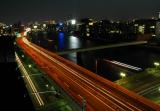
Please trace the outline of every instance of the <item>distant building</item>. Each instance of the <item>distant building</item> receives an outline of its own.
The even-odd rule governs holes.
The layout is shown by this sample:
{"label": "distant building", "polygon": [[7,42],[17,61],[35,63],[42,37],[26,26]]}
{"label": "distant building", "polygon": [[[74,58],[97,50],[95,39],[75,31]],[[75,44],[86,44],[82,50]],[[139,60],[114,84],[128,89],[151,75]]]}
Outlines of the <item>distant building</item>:
{"label": "distant building", "polygon": [[78,24],[76,19],[70,19],[72,20],[67,20],[66,23],[66,30],[68,34],[75,34],[78,30],[79,26],[78,28],[79,24],[79,22]]}
{"label": "distant building", "polygon": [[5,24],[1,23],[0,24],[0,34],[3,34],[4,32],[4,28],[7,26]]}
{"label": "distant building", "polygon": [[155,34],[156,20],[154,19],[140,19],[133,21],[132,25],[134,33],[137,34]]}
{"label": "distant building", "polygon": [[156,24],[156,37],[160,38],[160,11],[158,17]]}
{"label": "distant building", "polygon": [[49,32],[53,31],[54,33],[56,30],[56,24],[55,20],[48,20],[50,21],[45,21],[42,23],[41,24],[41,30],[43,30]]}
{"label": "distant building", "polygon": [[87,38],[98,39],[105,40],[109,42],[126,40],[130,40],[133,38],[131,37],[134,33],[131,28],[130,24],[127,22],[122,22],[118,21],[114,22],[106,19],[99,21],[95,21],[91,19],[87,18],[81,20],[81,24],[79,29],[80,33],[81,36]]}
{"label": "distant building", "polygon": [[23,26],[20,20],[19,22],[15,23],[14,23],[12,27],[14,32],[20,33],[24,31],[24,24]]}
{"label": "distant building", "polygon": [[87,38],[94,38],[95,34],[96,36],[96,30],[95,32],[96,26],[95,28],[96,24],[95,26],[96,23],[97,22],[92,19],[88,18],[83,18],[85,19],[81,19],[81,25],[79,25],[79,31],[81,36]]}

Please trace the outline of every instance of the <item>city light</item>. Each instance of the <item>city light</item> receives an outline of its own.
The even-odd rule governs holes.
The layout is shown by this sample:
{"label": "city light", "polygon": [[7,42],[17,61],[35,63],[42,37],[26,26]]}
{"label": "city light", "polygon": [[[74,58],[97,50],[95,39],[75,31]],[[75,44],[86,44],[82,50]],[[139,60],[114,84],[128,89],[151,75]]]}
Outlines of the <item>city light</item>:
{"label": "city light", "polygon": [[63,26],[63,23],[61,22],[60,21],[59,26]]}
{"label": "city light", "polygon": [[86,31],[89,32],[91,30],[88,28],[86,28]]}
{"label": "city light", "polygon": [[25,29],[27,32],[31,31],[31,28],[27,28]]}
{"label": "city light", "polygon": [[90,22],[89,25],[92,26],[93,26],[93,22]]}
{"label": "city light", "polygon": [[74,19],[72,19],[71,22],[72,25],[75,25],[76,24],[76,20]]}
{"label": "city light", "polygon": [[140,28],[138,29],[140,33],[144,34],[145,26],[143,25],[138,27]]}
{"label": "city light", "polygon": [[136,27],[139,25],[137,24],[133,25]]}
{"label": "city light", "polygon": [[31,31],[31,28],[26,28],[24,33],[23,36],[27,36],[27,33]]}
{"label": "city light", "polygon": [[90,36],[89,32],[88,34],[87,32],[86,36]]}
{"label": "city light", "polygon": [[46,24],[43,24],[44,29],[46,26]]}
{"label": "city light", "polygon": [[150,28],[154,29],[156,27],[154,26],[150,26]]}
{"label": "city light", "polygon": [[48,84],[45,85],[48,89],[49,85]]}
{"label": "city light", "polygon": [[35,29],[37,29],[39,27],[35,25],[35,26],[32,27]]}
{"label": "city light", "polygon": [[155,33],[154,35],[153,33],[152,37],[156,37]]}

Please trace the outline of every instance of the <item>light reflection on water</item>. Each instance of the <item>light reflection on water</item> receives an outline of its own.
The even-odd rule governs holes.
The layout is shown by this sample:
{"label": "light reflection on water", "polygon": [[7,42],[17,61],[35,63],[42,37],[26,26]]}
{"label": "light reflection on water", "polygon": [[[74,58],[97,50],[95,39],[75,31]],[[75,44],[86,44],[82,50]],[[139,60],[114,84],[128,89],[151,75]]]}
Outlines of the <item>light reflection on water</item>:
{"label": "light reflection on water", "polygon": [[61,31],[58,35],[58,49],[60,50],[64,49],[64,33],[62,32]]}
{"label": "light reflection on water", "polygon": [[[138,46],[131,47],[127,46],[129,47],[123,47],[107,49],[94,51],[79,53],[71,53],[67,55],[63,55],[63,57],[80,65],[94,72],[95,70],[95,64],[97,59],[101,59],[114,60],[131,65],[145,69],[145,68],[152,67],[154,61],[160,61],[159,51],[154,51]],[[56,51],[63,51],[78,48],[83,48],[107,44],[102,42],[89,40],[81,39],[80,37],[70,36],[69,36],[64,33],[61,32],[57,34],[59,35],[53,38],[55,42],[52,43],[51,48],[50,46],[48,47],[46,42],[43,42],[46,40],[42,38],[41,43],[44,45],[50,49],[56,49]],[[107,64],[100,61],[99,62],[98,69],[97,69],[101,74],[103,76],[111,80],[114,80],[118,78],[117,74],[119,74],[118,72],[123,69],[118,68],[113,65]],[[41,40],[39,39],[35,39],[35,41]]]}
{"label": "light reflection on water", "polygon": [[80,40],[79,38],[72,36],[70,36],[68,43],[69,41],[69,48],[71,49],[80,48],[81,47]]}
{"label": "light reflection on water", "polygon": [[67,49],[72,49],[81,48],[81,42],[82,42],[78,37],[72,36],[66,36],[63,32],[59,32],[58,35],[58,42],[57,40],[58,47],[58,51],[63,51]]}

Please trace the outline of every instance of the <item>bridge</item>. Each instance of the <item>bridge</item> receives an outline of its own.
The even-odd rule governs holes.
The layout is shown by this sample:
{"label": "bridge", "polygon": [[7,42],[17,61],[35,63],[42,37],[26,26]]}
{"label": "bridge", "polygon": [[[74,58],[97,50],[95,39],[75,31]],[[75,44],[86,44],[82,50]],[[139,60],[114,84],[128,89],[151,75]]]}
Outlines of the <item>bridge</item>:
{"label": "bridge", "polygon": [[82,48],[76,49],[72,49],[65,51],[57,52],[58,55],[62,55],[71,53],[80,52],[92,51],[97,50],[111,48],[121,47],[125,46],[138,45],[146,44],[148,42],[146,41],[137,41],[135,42],[126,42],[122,43],[112,44],[108,45],[110,44],[100,46],[96,46],[88,48]]}
{"label": "bridge", "polygon": [[31,43],[25,38],[19,38],[18,40],[17,38],[17,43],[24,51],[27,55],[31,57],[46,74],[62,88],[69,95],[80,105],[82,105],[82,102],[85,97],[86,103],[86,110],[89,111],[118,111],[116,110],[125,111],[156,111],[160,110],[160,106],[148,100],[143,97],[136,94],[118,85],[99,76],[75,64],[59,56],[40,47],[35,45],[36,44]]}

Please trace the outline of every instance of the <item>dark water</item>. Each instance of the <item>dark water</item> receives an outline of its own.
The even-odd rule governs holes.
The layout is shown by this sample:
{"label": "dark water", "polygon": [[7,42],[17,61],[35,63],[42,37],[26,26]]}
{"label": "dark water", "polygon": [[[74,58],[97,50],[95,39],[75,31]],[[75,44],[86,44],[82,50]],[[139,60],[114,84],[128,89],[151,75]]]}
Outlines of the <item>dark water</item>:
{"label": "dark water", "polygon": [[101,45],[106,44],[105,42],[101,41],[97,41],[91,40],[81,39],[75,36],[67,36],[63,33],[60,33],[56,35],[52,34],[54,35],[51,37],[50,36],[52,35],[47,35],[43,33],[39,33],[39,34],[30,35],[32,36],[32,42],[37,44],[48,49],[52,51],[56,51],[58,52],[65,51],[70,49],[85,48],[94,46],[98,46]]}
{"label": "dark water", "polygon": [[[65,55],[63,55],[63,57],[74,62],[108,79],[114,81],[120,79],[120,72],[124,72],[128,75],[126,76],[131,76],[138,72],[133,70],[127,69],[123,67],[120,67],[116,65],[109,63],[108,63],[104,60],[114,60],[130,65],[137,67],[144,69],[143,70],[149,67],[154,67],[153,64],[156,61],[160,61],[160,51],[156,50],[150,49],[144,46],[139,45],[137,46],[131,46],[115,48],[106,49],[94,51],[79,53],[73,53]],[[53,41],[50,41],[46,38],[41,37],[41,41],[42,41],[40,45],[54,52],[58,52],[67,50],[72,49],[80,48],[84,48],[106,44],[110,44],[103,41],[93,40],[87,40],[72,36],[67,36],[63,33],[59,33],[58,36],[54,36],[53,38],[49,38]],[[36,38],[33,42],[37,42]]]}
{"label": "dark water", "polygon": [[137,73],[141,71],[137,71],[129,69],[122,67],[117,66],[117,65],[106,62],[106,60],[110,60],[113,61],[113,60],[130,65],[137,67],[142,68],[142,71],[150,67],[154,67],[154,62],[159,61],[160,61],[160,49],[159,51],[151,49],[149,49],[143,46],[131,46],[127,47],[113,48],[101,50],[90,52],[81,53],[81,60],[78,64],[94,72],[96,72],[100,75],[104,77],[113,81],[117,80],[121,78],[119,74],[122,72],[126,73],[128,75],[126,76],[131,76]]}

